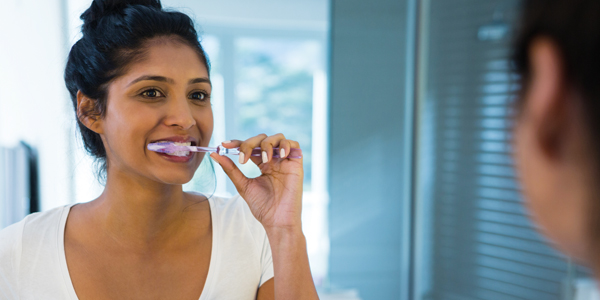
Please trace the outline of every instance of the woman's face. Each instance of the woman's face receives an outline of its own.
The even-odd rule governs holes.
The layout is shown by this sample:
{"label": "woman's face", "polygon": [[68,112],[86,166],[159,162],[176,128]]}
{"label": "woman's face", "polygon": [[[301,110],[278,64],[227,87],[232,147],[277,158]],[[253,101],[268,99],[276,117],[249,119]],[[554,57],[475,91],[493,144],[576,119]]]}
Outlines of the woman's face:
{"label": "woman's face", "polygon": [[109,85],[106,113],[101,122],[101,136],[107,151],[109,182],[111,173],[123,173],[129,176],[146,178],[166,184],[183,184],[190,181],[204,157],[203,153],[190,152],[188,156],[172,156],[147,150],[147,145],[152,142],[163,141],[186,142],[199,146],[208,146],[213,130],[213,117],[210,100],[211,86],[207,68],[192,48],[180,42],[165,38],[151,40],[144,59],[129,66],[126,73],[115,80]]}

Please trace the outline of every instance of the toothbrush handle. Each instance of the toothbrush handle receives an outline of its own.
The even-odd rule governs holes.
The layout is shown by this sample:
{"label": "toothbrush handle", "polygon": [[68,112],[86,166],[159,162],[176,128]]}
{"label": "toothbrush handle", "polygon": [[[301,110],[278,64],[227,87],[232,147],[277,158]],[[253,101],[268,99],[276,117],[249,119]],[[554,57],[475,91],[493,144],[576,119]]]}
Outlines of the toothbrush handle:
{"label": "toothbrush handle", "polygon": [[[217,152],[219,155],[223,155],[227,154],[232,155],[239,155],[239,148],[232,148],[230,149],[219,146]],[[291,148],[287,158],[295,158],[297,159],[302,158],[302,150],[300,149],[295,148]],[[251,156],[257,157],[261,157],[262,155],[262,149],[260,148],[254,148],[251,154]],[[279,154],[280,154],[279,148],[273,148],[273,153],[272,157],[275,158],[280,158]]]}

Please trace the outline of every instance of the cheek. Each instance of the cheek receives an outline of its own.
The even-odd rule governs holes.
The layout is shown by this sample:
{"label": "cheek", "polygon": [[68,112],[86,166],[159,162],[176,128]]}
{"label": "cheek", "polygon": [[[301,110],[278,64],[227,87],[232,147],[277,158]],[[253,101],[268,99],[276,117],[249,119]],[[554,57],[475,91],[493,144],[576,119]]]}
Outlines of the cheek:
{"label": "cheek", "polygon": [[544,228],[548,224],[543,224],[546,215],[544,201],[544,189],[543,185],[544,179],[540,169],[539,155],[536,152],[532,134],[527,124],[520,123],[514,131],[514,152],[515,166],[526,205],[528,209],[532,214],[536,222],[543,223],[541,224]]}
{"label": "cheek", "polygon": [[565,193],[566,188],[561,180],[561,169],[546,158],[536,143],[536,138],[528,124],[520,124],[514,132],[515,165],[520,181],[525,204],[533,219],[546,237],[553,241],[560,251],[577,255],[582,251],[578,250],[581,240],[579,233],[581,233],[581,218],[577,218],[577,207],[570,201],[565,201],[570,197],[569,193]]}
{"label": "cheek", "polygon": [[518,125],[513,132],[514,139],[513,143],[514,159],[514,163],[516,171],[520,180],[520,185],[524,192],[529,190],[528,185],[529,174],[528,173],[527,158],[529,150],[527,146],[527,136],[525,130],[522,125]]}
{"label": "cheek", "polygon": [[207,146],[210,142],[212,135],[214,127],[214,121],[213,116],[212,109],[208,108],[207,109],[197,113],[195,118],[199,128],[201,136],[201,142],[202,146]]}
{"label": "cheek", "polygon": [[154,112],[142,106],[128,105],[114,105],[107,108],[106,125],[106,138],[112,152],[119,152],[119,156],[127,156],[132,155],[135,157],[141,157],[139,152],[144,150],[147,135],[153,127],[155,117],[153,116]]}

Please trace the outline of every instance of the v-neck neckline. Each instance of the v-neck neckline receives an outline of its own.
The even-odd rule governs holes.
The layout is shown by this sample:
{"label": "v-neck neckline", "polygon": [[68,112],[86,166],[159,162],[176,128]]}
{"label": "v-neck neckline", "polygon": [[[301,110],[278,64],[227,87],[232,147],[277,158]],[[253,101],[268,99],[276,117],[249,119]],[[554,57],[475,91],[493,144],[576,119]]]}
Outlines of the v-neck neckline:
{"label": "v-neck neckline", "polygon": [[[211,256],[207,276],[199,300],[206,300],[210,299],[210,295],[214,288],[217,269],[217,264],[219,253],[219,239],[217,235],[219,232],[219,225],[218,214],[215,210],[217,209],[211,196],[208,199],[210,209],[212,230],[212,239]],[[79,300],[76,293],[69,273],[66,259],[65,244],[65,236],[66,222],[71,209],[75,204],[65,205],[62,211],[57,235],[58,241],[58,258],[61,272],[68,295],[73,300]]]}

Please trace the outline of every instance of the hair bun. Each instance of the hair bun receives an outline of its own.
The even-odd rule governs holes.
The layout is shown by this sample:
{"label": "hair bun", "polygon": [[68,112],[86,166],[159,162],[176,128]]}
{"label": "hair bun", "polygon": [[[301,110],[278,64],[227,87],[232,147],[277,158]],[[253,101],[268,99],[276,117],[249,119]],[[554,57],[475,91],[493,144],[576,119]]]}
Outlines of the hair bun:
{"label": "hair bun", "polygon": [[139,5],[151,7],[159,10],[162,8],[160,0],[93,0],[91,6],[79,17],[84,21],[83,30],[84,34],[87,31],[96,27],[100,19],[106,16],[111,15],[122,14],[128,6]]}

